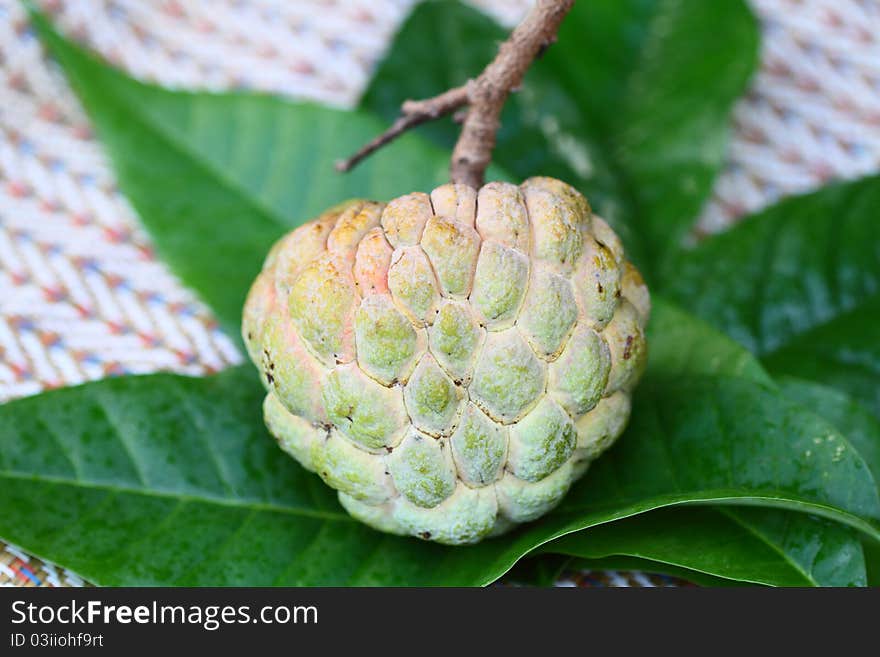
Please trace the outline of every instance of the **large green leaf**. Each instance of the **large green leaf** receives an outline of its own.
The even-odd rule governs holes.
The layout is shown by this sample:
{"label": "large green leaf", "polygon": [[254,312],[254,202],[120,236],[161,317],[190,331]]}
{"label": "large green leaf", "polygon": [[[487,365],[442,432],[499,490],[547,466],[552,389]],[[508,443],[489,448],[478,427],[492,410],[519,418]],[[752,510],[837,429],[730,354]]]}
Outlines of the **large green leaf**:
{"label": "large green leaf", "polygon": [[[783,392],[837,426],[863,456],[876,478],[880,478],[880,317],[880,244],[875,212],[880,205],[880,175],[853,182],[838,184],[804,196],[789,198],[681,256],[666,276],[667,289],[679,300],[759,354],[770,371],[783,376]],[[870,540],[864,545],[870,581],[880,583],[880,548]],[[795,381],[790,374],[813,381]]]}
{"label": "large green leaf", "polygon": [[[876,481],[880,484],[880,421],[859,403],[840,391],[823,385],[790,377],[782,377],[780,381],[781,389],[785,395],[811,409],[833,424],[843,432],[864,458]],[[880,542],[867,539],[864,548],[870,584],[874,586],[880,586]]]}
{"label": "large green leaf", "polygon": [[[597,209],[623,233],[631,256],[648,272],[675,247],[694,220],[721,165],[726,144],[730,110],[757,63],[758,28],[743,0],[655,0],[594,0],[577,4],[563,23],[558,40],[529,73],[520,93],[506,106],[494,160],[518,176],[555,175],[583,189]],[[364,99],[364,106],[375,109],[390,121],[405,98],[431,96],[475,76],[492,57],[504,32],[487,18],[456,3],[443,2],[421,5],[403,26]],[[429,134],[448,147],[455,131],[448,125],[426,128]]]}
{"label": "large green leaf", "polygon": [[[563,537],[542,548],[555,553],[592,559],[622,556],[630,556],[670,565],[696,572],[743,582],[781,586],[862,586],[866,585],[864,556],[858,542],[853,540],[851,532],[830,521],[775,510],[727,507],[670,507]],[[690,527],[690,532],[681,531],[681,527]]]}
{"label": "large green leaf", "polygon": [[[676,508],[644,515],[567,536],[545,545],[541,550],[592,558],[632,556],[718,577],[778,586],[795,585],[839,586],[864,583],[864,563],[858,541],[848,529],[804,515],[765,509],[718,508]],[[770,379],[752,355],[735,342],[722,337],[708,325],[696,320],[659,297],[654,297],[655,314],[650,326],[651,370],[669,375],[684,374],[727,374],[769,384]],[[785,532],[772,530],[784,526]]]}
{"label": "large green leaf", "polygon": [[876,481],[880,484],[880,421],[862,405],[840,390],[810,381],[787,376],[778,378],[778,383],[784,395],[811,410],[839,429],[859,452],[872,472]]}
{"label": "large green leaf", "polygon": [[654,295],[652,301],[653,310],[648,328],[648,341],[650,349],[649,368],[654,372],[667,376],[684,375],[719,375],[742,378],[768,385],[773,385],[772,380],[754,356],[739,344],[722,334],[710,325],[684,311],[660,295]]}
{"label": "large green leaf", "polygon": [[[111,379],[19,400],[0,407],[0,509],[0,534],[36,554],[70,567],[100,585],[144,585],[409,584],[472,584],[482,582],[484,565],[429,544],[382,535],[351,519],[339,506],[331,490],[289,458],[285,458],[263,428],[260,413],[262,390],[250,368],[238,367],[209,378],[196,379],[165,374]],[[439,568],[423,568],[425,558]],[[455,561],[454,567],[443,565],[448,557]]]}
{"label": "large green leaf", "polygon": [[[687,375],[672,377],[651,375],[640,385],[630,426],[620,444],[608,456],[596,462],[584,486],[574,489],[561,505],[558,515],[602,505],[639,509],[642,502],[664,496],[677,501],[723,501],[740,500],[811,511],[847,522],[877,536],[877,495],[875,482],[858,452],[830,425],[813,414],[805,414],[800,406],[783,400],[775,390],[744,379]],[[809,489],[818,485],[824,494],[834,494],[820,502]],[[788,497],[795,489],[800,502]],[[837,511],[849,509],[843,516]]]}
{"label": "large green leaf", "polygon": [[517,532],[467,548],[451,548],[378,534],[345,516],[324,484],[281,454],[265,434],[259,413],[261,390],[249,368],[235,368],[212,378],[198,379],[167,375],[113,379],[15,401],[0,408],[0,535],[38,555],[68,566],[99,584],[398,584],[483,584],[494,580],[525,554],[557,536],[665,506],[693,502],[759,503],[818,513],[875,533],[880,508],[874,483],[857,454],[825,424],[776,399],[772,390],[746,380],[717,377],[680,377],[677,381],[649,380],[639,395],[632,425],[619,444],[571,492],[555,512]]}
{"label": "large green leaf", "polygon": [[355,150],[384,128],[382,121],[363,112],[346,112],[259,95],[174,92],[133,80],[57,34],[42,16],[33,13],[31,18],[85,106],[112,161],[121,186],[137,210],[160,253],[178,275],[210,304],[230,333],[237,336],[243,299],[272,242],[282,233],[349,197],[366,197],[384,200],[417,189],[429,189],[446,178],[448,155],[414,136],[405,136],[395,148],[377,154],[368,165],[344,176],[333,171],[333,161]]}
{"label": "large green leaf", "polygon": [[842,388],[880,415],[880,227],[876,218],[880,202],[880,175],[853,182],[834,185],[811,194],[787,199],[681,256],[664,278],[664,290],[709,322],[730,334],[760,357],[772,373],[796,375]]}

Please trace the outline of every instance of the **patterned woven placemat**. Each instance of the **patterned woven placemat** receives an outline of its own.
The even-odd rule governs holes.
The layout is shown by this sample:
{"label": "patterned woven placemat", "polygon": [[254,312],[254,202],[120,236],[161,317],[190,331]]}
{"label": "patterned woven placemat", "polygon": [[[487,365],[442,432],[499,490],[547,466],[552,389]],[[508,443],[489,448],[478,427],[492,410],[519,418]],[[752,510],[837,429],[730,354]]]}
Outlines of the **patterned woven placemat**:
{"label": "patterned woven placemat", "polygon": [[[110,375],[163,370],[194,374],[211,372],[242,360],[209,312],[156,258],[133,210],[117,188],[113,173],[80,105],[57,70],[50,66],[18,0],[0,0],[0,401]],[[216,89],[251,88],[343,106],[354,104],[395,29],[413,4],[413,0],[50,0],[40,3],[62,29],[136,77],[176,87]],[[729,161],[699,221],[699,231],[712,232],[784,195],[815,188],[831,177],[853,177],[880,169],[880,4],[875,0],[751,0],[764,35],[760,73],[734,111]],[[82,585],[81,579],[0,542],[0,583],[27,586]],[[568,573],[560,585],[667,585],[676,581],[633,573]],[[530,3],[526,0],[482,0],[477,3],[507,25],[515,23]]]}

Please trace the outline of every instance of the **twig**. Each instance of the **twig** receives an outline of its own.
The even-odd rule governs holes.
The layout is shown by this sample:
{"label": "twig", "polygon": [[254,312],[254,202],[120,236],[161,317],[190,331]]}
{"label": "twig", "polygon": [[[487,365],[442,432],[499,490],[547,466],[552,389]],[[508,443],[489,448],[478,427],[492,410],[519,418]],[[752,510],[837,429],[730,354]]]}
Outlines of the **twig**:
{"label": "twig", "polygon": [[337,161],[336,166],[337,171],[346,172],[350,170],[361,161],[380,148],[393,140],[408,130],[423,123],[433,120],[450,113],[467,104],[468,100],[467,87],[463,86],[451,89],[435,97],[416,101],[408,100],[403,103],[401,110],[401,114],[386,131],[364,146],[352,156],[344,160]]}
{"label": "twig", "polygon": [[[462,129],[452,154],[450,173],[452,182],[478,187],[482,185],[485,171],[490,162],[500,124],[500,114],[509,94],[519,87],[531,62],[538,57],[555,41],[559,25],[573,5],[575,0],[538,0],[532,10],[500,47],[496,57],[477,78],[432,98],[416,101],[408,100],[401,106],[401,114],[387,130],[348,159],[337,162],[336,167],[338,171],[348,171],[360,161],[413,127],[453,112],[461,119]],[[455,112],[468,105],[466,113]]]}

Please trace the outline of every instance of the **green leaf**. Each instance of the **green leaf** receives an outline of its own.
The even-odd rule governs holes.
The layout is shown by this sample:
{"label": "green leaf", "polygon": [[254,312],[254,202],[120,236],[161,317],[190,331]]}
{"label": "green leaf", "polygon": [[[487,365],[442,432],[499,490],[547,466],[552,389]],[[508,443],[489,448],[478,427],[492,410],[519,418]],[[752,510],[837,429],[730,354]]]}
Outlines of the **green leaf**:
{"label": "green leaf", "polygon": [[[544,546],[542,550],[593,558],[626,555],[667,563],[720,577],[779,586],[794,585],[841,586],[864,583],[864,563],[858,541],[851,532],[834,524],[804,515],[775,510],[749,509],[736,510],[720,507],[700,509],[674,508],[639,516],[564,537]],[[686,374],[717,374],[738,376],[760,383],[773,385],[759,363],[737,343],[720,335],[716,330],[687,314],[659,296],[654,296],[654,315],[650,324],[651,371],[671,376]],[[813,570],[821,570],[821,564],[804,563],[803,549],[811,550],[807,558],[820,551],[824,564],[846,564],[816,579],[810,575]],[[770,520],[785,527],[785,533],[768,531],[766,526]],[[573,546],[601,547],[603,554],[588,550],[574,551]],[[662,528],[665,542],[657,541],[658,528]]]}
{"label": "green leaf", "polygon": [[754,356],[737,343],[724,335],[708,324],[686,312],[660,295],[652,295],[652,314],[648,329],[648,342],[650,346],[649,366],[652,372],[668,376],[683,374],[696,375],[719,375],[742,378],[767,385],[773,385],[772,380]]}
{"label": "green leaf", "polygon": [[822,382],[848,392],[874,411],[876,417],[880,418],[880,292],[862,303],[854,310],[842,313],[806,332],[790,339],[786,344],[763,358],[767,368],[775,374],[786,374]]}
{"label": "green leaf", "polygon": [[[519,177],[550,175],[565,179],[585,192],[593,205],[623,233],[630,256],[648,273],[677,246],[695,218],[722,163],[727,140],[729,112],[756,66],[759,35],[755,20],[742,0],[724,0],[708,3],[701,0],[594,0],[577,4],[562,24],[558,40],[529,72],[522,90],[506,106],[494,160]],[[484,16],[456,3],[428,3],[416,9],[402,28],[364,98],[363,106],[377,110],[390,121],[405,98],[432,96],[477,75],[494,54],[505,33]],[[429,135],[448,147],[456,131],[448,125],[426,128]]]}
{"label": "green leaf", "polygon": [[418,189],[428,189],[445,180],[449,155],[414,136],[404,136],[396,146],[372,156],[369,163],[344,176],[333,171],[334,160],[348,155],[384,129],[383,121],[362,112],[346,112],[259,95],[174,92],[130,79],[56,33],[43,16],[32,13],[32,21],[52,54],[56,57],[87,110],[112,161],[119,183],[150,233],[163,260],[213,308],[230,334],[238,336],[241,307],[248,289],[273,241],[283,233],[350,197],[366,197],[383,200]]}
{"label": "green leaf", "polygon": [[[840,429],[864,458],[876,481],[880,484],[880,421],[863,406],[838,390],[808,381],[801,380],[791,377],[782,377],[779,382],[783,393],[788,397],[813,410]],[[865,540],[864,549],[868,570],[869,583],[873,586],[880,585],[880,541]]]}
{"label": "green leaf", "polygon": [[[781,397],[775,390],[743,379],[721,377],[679,376],[672,378],[649,375],[638,390],[629,429],[614,450],[595,463],[583,486],[575,488],[562,503],[557,516],[604,506],[639,511],[644,501],[656,502],[658,497],[674,501],[746,501],[810,511],[840,520],[877,536],[878,500],[876,485],[861,456],[831,425]],[[821,488],[823,501],[813,495]]]}
{"label": "green leaf", "polygon": [[682,255],[666,275],[663,291],[715,326],[723,330],[760,357],[772,374],[789,374],[831,384],[845,390],[880,416],[880,231],[876,216],[880,201],[880,175],[853,182],[830,186],[812,194],[789,198]]}
{"label": "green leaf", "polygon": [[[880,415],[880,245],[875,214],[880,201],[880,175],[853,182],[834,185],[811,194],[787,199],[681,256],[667,274],[667,292],[760,355],[770,371],[781,376],[783,392],[838,427],[862,455],[876,478],[880,480],[880,432],[877,419]],[[864,544],[870,582],[877,582],[880,569],[877,544],[869,541]],[[803,377],[813,381],[797,381],[788,375]],[[837,390],[816,383],[833,385]]]}
{"label": "green leaf", "polygon": [[[282,454],[263,428],[260,409],[263,392],[250,368],[238,367],[212,377],[197,379],[165,374],[111,379],[15,401],[0,407],[0,534],[35,554],[70,567],[98,585],[163,585],[446,584],[481,583],[482,567],[450,552],[455,567],[442,567],[448,551],[436,546],[379,534],[351,519],[339,506],[331,489]],[[439,568],[423,568],[425,558]]]}
{"label": "green leaf", "polygon": [[839,429],[859,452],[870,469],[876,481],[880,483],[880,421],[862,405],[840,390],[813,382],[783,375],[776,381],[784,395],[816,413]]}
{"label": "green leaf", "polygon": [[[262,428],[259,408],[262,391],[249,368],[234,368],[215,377],[196,379],[171,375],[117,378],[11,402],[0,408],[0,535],[35,554],[74,569],[98,584],[129,585],[343,585],[471,585],[492,582],[532,549],[563,534],[669,505],[693,502],[759,503],[823,514],[869,531],[880,514],[875,485],[857,454],[825,425],[774,399],[772,391],[745,380],[691,377],[676,382],[650,381],[640,394],[632,425],[615,450],[601,459],[553,513],[513,534],[466,548],[452,548],[379,534],[348,518],[337,505],[330,490],[279,452]],[[813,468],[804,467],[803,443],[811,444]]]}
{"label": "green leaf", "polygon": [[[850,531],[826,520],[766,509],[725,507],[671,507],[566,536],[543,547],[541,551],[592,559],[620,556],[636,557],[685,569],[679,573],[686,578],[691,571],[741,582],[779,586],[862,586],[866,585],[864,558],[858,542],[854,540]],[[689,533],[681,531],[682,527],[690,527]]]}

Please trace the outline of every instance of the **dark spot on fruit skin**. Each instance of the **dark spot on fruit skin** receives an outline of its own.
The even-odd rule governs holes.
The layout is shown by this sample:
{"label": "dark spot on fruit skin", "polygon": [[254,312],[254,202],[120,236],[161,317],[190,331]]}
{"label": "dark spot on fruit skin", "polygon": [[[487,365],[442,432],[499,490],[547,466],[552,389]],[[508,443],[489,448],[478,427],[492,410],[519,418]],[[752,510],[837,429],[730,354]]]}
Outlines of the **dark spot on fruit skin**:
{"label": "dark spot on fruit skin", "polygon": [[252,332],[249,331],[247,335],[248,340],[252,340],[253,339],[253,335]]}
{"label": "dark spot on fruit skin", "polygon": [[275,380],[273,375],[268,371],[266,371],[265,374],[267,382],[269,385],[273,385]]}
{"label": "dark spot on fruit skin", "polygon": [[418,535],[423,539],[428,540],[431,538],[431,532],[425,531],[426,532],[422,532]]}
{"label": "dark spot on fruit skin", "polygon": [[618,289],[615,293],[615,297],[619,299],[622,295],[621,296],[621,291]]}
{"label": "dark spot on fruit skin", "polygon": [[627,360],[632,356],[631,351],[634,339],[633,336],[627,336],[627,337],[623,354],[623,359]]}
{"label": "dark spot on fruit skin", "polygon": [[388,454],[392,453],[393,449],[393,448],[389,446],[385,446],[385,449]]}
{"label": "dark spot on fruit skin", "polygon": [[602,294],[604,291],[604,289],[601,283],[597,283],[597,290],[599,294]]}

